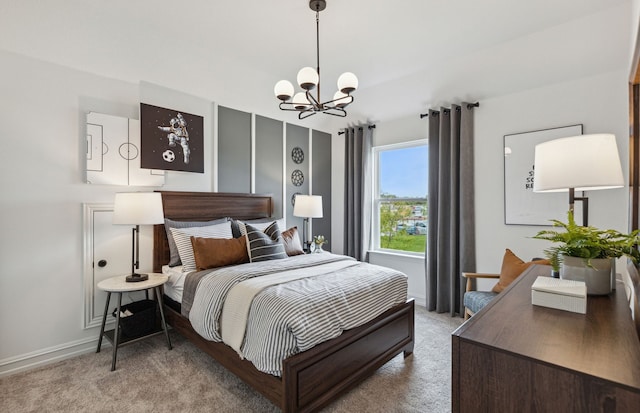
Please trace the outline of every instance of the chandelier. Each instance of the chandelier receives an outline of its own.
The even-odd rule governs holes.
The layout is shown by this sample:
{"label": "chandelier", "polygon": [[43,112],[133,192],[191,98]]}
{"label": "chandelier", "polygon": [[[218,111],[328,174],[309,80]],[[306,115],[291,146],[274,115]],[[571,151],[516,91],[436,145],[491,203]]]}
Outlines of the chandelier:
{"label": "chandelier", "polygon": [[[345,72],[337,79],[338,90],[334,95],[332,100],[322,102],[320,96],[319,32],[319,12],[326,8],[326,0],[309,0],[309,8],[316,12],[316,29],[317,69],[310,67],[304,67],[298,72],[297,82],[304,91],[294,94],[294,88],[291,82],[284,80],[277,82],[274,88],[275,96],[280,100],[279,109],[287,111],[297,111],[300,120],[320,112],[344,118],[347,114],[344,108],[355,100],[350,94],[358,88],[358,79],[352,72]],[[316,97],[310,92],[317,88]]]}

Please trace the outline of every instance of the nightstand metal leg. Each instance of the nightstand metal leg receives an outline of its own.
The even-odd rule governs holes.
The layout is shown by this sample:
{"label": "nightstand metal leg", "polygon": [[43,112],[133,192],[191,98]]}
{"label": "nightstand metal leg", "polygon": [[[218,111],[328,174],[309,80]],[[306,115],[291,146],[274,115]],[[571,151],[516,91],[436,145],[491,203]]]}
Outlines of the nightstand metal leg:
{"label": "nightstand metal leg", "polygon": [[154,294],[159,307],[161,316],[162,324],[162,328],[164,329],[164,333],[167,341],[169,351],[173,348],[172,347],[169,335],[166,322],[163,307],[162,296],[161,292],[160,287],[154,287]]}
{"label": "nightstand metal leg", "polygon": [[120,316],[121,310],[122,292],[118,292],[118,299],[116,315],[116,323],[114,331],[113,347],[112,360],[112,366],[111,371],[114,371],[116,367],[116,362],[118,345],[120,336]]}
{"label": "nightstand metal leg", "polygon": [[100,333],[96,353],[99,353],[101,349],[101,345],[105,329],[107,314],[111,296],[111,292],[107,292],[107,297],[105,305],[105,308],[102,321]]}

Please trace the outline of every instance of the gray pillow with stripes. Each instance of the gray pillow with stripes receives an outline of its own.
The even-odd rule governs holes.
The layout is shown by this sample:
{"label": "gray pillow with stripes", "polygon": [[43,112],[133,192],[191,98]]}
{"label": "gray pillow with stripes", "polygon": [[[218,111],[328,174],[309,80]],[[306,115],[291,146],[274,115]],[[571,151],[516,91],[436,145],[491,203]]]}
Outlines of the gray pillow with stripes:
{"label": "gray pillow with stripes", "polygon": [[272,218],[262,218],[260,219],[250,220],[246,221],[230,219],[232,232],[234,238],[238,238],[246,234],[245,224],[249,224],[262,231],[263,231],[274,221],[278,223],[278,228],[286,228],[285,223],[285,219],[281,218],[276,220]]}
{"label": "gray pillow with stripes", "polygon": [[251,262],[255,262],[279,259],[288,258],[277,223],[274,222],[262,231],[249,224],[245,224],[247,239],[247,248]]}
{"label": "gray pillow with stripes", "polygon": [[183,229],[171,228],[171,232],[180,256],[183,267],[183,272],[188,272],[196,270],[196,262],[191,241],[191,237],[229,239],[233,238],[229,221],[220,224],[201,227],[181,228]]}
{"label": "gray pillow with stripes", "polygon": [[165,219],[165,227],[170,254],[170,259],[168,264],[171,268],[182,264],[180,258],[178,250],[175,243],[174,238],[171,232],[171,228],[180,228],[201,227],[219,224],[226,222],[229,218],[222,218],[209,221],[176,221],[169,219]]}

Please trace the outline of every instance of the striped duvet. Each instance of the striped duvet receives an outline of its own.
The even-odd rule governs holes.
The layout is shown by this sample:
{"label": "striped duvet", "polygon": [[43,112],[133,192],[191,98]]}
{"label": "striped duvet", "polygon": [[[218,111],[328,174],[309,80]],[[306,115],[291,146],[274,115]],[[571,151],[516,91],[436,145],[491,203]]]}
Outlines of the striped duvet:
{"label": "striped duvet", "polygon": [[[344,331],[364,324],[392,307],[405,302],[407,298],[407,279],[405,275],[395,270],[356,261],[349,257],[323,253],[296,256],[285,259],[246,264],[213,270],[202,276],[195,290],[189,316],[192,325],[201,336],[212,341],[222,341],[221,318],[227,294],[238,283],[256,277],[287,271],[311,272],[311,266],[316,276],[303,278],[266,288],[256,295],[250,308],[244,341],[241,347],[241,354],[253,363],[258,370],[280,377],[283,359],[340,335]],[[325,264],[348,260],[340,271],[333,271],[334,266]],[[328,269],[318,271],[317,266],[323,266]]]}

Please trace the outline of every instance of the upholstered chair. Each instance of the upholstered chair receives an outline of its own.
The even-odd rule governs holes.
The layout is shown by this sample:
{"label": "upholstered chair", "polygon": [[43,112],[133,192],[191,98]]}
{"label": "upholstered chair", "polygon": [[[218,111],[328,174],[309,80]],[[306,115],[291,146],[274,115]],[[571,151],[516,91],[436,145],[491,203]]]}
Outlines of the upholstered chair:
{"label": "upholstered chair", "polygon": [[[503,260],[500,274],[462,272],[462,277],[466,279],[466,287],[463,302],[465,309],[464,319],[467,319],[482,309],[494,298],[531,265],[535,264],[542,265],[549,265],[549,260],[536,258],[529,262],[525,262],[518,257],[510,250],[506,248]],[[497,284],[493,287],[491,291],[478,291],[474,289],[478,279],[482,278],[489,279],[498,279]]]}

